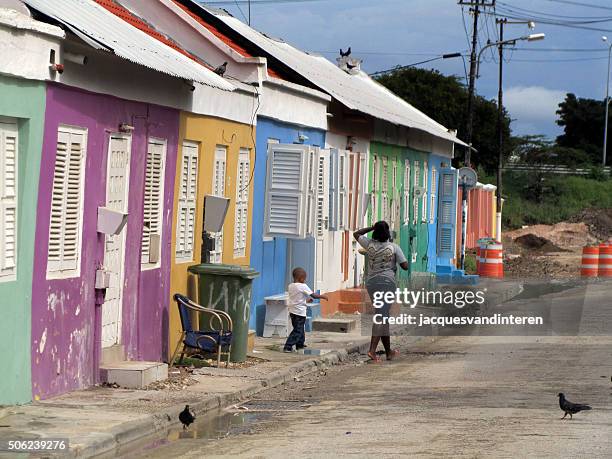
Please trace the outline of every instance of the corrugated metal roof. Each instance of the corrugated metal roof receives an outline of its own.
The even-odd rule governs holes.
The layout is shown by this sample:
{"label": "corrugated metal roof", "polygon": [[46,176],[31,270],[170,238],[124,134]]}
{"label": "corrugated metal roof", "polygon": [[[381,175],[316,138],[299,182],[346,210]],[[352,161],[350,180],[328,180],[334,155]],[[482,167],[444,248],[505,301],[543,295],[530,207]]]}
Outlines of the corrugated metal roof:
{"label": "corrugated metal roof", "polygon": [[253,29],[236,18],[218,10],[207,8],[208,11],[215,15],[235,31],[271,55],[280,60],[347,107],[395,124],[421,130],[433,135],[462,145],[466,145],[444,127],[375,81],[363,72],[352,74],[347,73],[328,60],[323,57],[306,53],[282,41],[273,39]]}
{"label": "corrugated metal roof", "polygon": [[26,4],[48,16],[53,18],[65,25],[95,48],[110,51],[118,56],[151,69],[177,77],[187,79],[220,89],[230,91],[236,89],[233,85],[210,70],[194,61],[185,55],[125,21],[91,0],[23,0]]}

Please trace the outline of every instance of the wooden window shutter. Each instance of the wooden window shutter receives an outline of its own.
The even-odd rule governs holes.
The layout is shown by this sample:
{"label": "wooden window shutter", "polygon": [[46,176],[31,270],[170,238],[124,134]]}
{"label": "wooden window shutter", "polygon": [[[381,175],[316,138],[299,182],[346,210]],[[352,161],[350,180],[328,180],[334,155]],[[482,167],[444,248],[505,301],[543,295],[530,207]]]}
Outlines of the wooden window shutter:
{"label": "wooden window shutter", "polygon": [[315,209],[316,187],[316,174],[318,153],[317,148],[301,145],[268,144],[266,192],[266,205],[264,217],[264,236],[271,237],[277,236],[293,238],[304,238],[307,232],[311,232]]}
{"label": "wooden window shutter", "polygon": [[435,220],[436,201],[437,195],[437,186],[438,188],[437,179],[437,171],[436,167],[432,167],[431,176],[431,180],[430,203],[430,221],[429,219],[430,224],[433,224]]}
{"label": "wooden window shutter", "polygon": [[317,236],[323,236],[328,227],[329,209],[329,185],[328,168],[326,167],[324,154],[317,157],[316,197],[316,204],[315,227]]}
{"label": "wooden window shutter", "polygon": [[249,149],[241,148],[239,154],[236,183],[235,221],[234,230],[234,257],[242,257],[246,255],[248,220],[248,206],[250,171],[250,154]]}
{"label": "wooden window shutter", "polygon": [[404,166],[404,170],[403,193],[403,205],[404,209],[403,220],[404,225],[408,225],[410,221],[410,178],[411,180],[410,161],[405,159]]}
{"label": "wooden window shutter", "polygon": [[161,240],[162,228],[164,190],[163,183],[164,179],[166,143],[164,140],[153,139],[149,139],[146,161],[145,190],[143,208],[143,230],[141,242],[141,264],[157,263],[161,255],[159,252],[161,249],[159,242]]}
{"label": "wooden window shutter", "polygon": [[451,259],[455,257],[455,233],[456,223],[457,191],[458,179],[456,169],[448,168],[441,168],[440,173],[440,185],[438,203],[438,256],[444,258]]}
{"label": "wooden window shutter", "polygon": [[348,205],[349,183],[349,174],[348,165],[349,161],[348,153],[345,149],[339,152],[338,160],[338,227],[340,230],[344,230],[348,228]]}
{"label": "wooden window shutter", "polygon": [[8,123],[0,122],[0,279],[6,277],[15,278],[17,262],[17,233],[18,173],[18,128],[16,123]]}
{"label": "wooden window shutter", "polygon": [[199,157],[198,154],[199,146],[191,142],[184,142],[182,146],[181,177],[177,217],[177,226],[175,255],[177,260],[184,261],[189,261],[193,260],[196,214]]}
{"label": "wooden window shutter", "polygon": [[[418,219],[419,209],[418,203],[419,199],[416,195],[416,192],[413,192],[413,209],[412,218],[413,224],[416,224]],[[420,165],[419,161],[414,161],[414,186],[415,188],[420,186]]]}
{"label": "wooden window shutter", "polygon": [[428,161],[424,161],[423,170],[423,187],[424,191],[421,200],[422,198],[421,213],[422,211],[421,220],[423,222],[427,222],[428,220],[427,208],[428,204],[428,182],[429,176],[428,178],[429,173],[428,168]]}
{"label": "wooden window shutter", "polygon": [[330,177],[329,182],[329,230],[334,231],[338,230],[339,220],[339,175],[339,151],[336,149],[330,149],[330,158],[329,165],[330,163],[329,173]]}
{"label": "wooden window shutter", "polygon": [[[213,174],[212,195],[222,197],[226,196],[225,195],[227,160],[227,147],[222,145],[216,145],[213,168]],[[222,263],[224,239],[223,241],[224,227],[221,231],[211,234],[215,241],[215,249],[210,252],[210,257],[211,263]]]}

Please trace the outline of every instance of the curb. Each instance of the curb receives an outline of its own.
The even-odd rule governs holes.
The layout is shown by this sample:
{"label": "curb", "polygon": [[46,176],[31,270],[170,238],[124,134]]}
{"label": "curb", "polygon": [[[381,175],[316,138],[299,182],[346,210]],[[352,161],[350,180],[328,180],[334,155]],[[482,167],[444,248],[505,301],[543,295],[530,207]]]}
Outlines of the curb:
{"label": "curb", "polygon": [[[257,393],[293,380],[296,375],[307,375],[326,367],[335,365],[347,359],[350,354],[366,352],[369,346],[370,339],[364,340],[321,356],[297,362],[287,367],[271,373],[265,378],[254,383],[239,391],[220,395],[214,395],[188,403],[191,408],[200,416],[211,410],[224,408],[242,401]],[[124,423],[112,428],[108,433],[103,433],[93,436],[85,445],[72,448],[65,457],[76,458],[86,458],[109,454],[121,447],[171,427],[179,424],[178,415],[184,408],[184,404],[167,408],[145,418]]]}

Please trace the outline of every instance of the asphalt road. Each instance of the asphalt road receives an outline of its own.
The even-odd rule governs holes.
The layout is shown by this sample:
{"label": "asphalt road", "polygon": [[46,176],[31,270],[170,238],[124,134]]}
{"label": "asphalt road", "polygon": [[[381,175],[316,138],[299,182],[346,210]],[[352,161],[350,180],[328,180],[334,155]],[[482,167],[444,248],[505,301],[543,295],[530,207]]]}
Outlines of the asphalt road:
{"label": "asphalt road", "polygon": [[[171,431],[168,442],[129,456],[158,458],[179,457],[195,458],[206,457],[406,457],[565,457],[612,458],[612,336],[598,336],[501,336],[491,337],[473,336],[426,338],[409,346],[401,344],[402,338],[395,339],[402,351],[400,359],[378,365],[364,363],[363,356],[327,371],[257,395],[262,402],[247,404],[248,409],[205,416],[187,432]],[[555,305],[564,310],[580,303],[586,314],[590,310],[598,322],[611,311],[609,285],[591,289],[588,302],[577,293],[566,291],[536,299],[526,299],[533,305]],[[575,415],[573,420],[561,420],[557,392],[564,392],[570,401],[592,404],[594,410]]]}

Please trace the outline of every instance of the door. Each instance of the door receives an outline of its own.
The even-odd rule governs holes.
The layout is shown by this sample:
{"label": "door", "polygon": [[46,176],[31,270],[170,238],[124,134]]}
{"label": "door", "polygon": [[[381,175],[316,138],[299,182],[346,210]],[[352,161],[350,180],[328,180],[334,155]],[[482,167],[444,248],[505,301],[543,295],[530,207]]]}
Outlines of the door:
{"label": "door", "polygon": [[[125,226],[119,235],[105,235],[104,267],[110,274],[110,282],[105,294],[105,301],[102,307],[102,347],[105,348],[120,343],[121,337],[123,288],[124,279],[126,230]],[[131,140],[129,136],[112,134],[110,138],[107,162],[106,207],[123,212],[127,212],[128,206],[129,180],[130,148]]]}

